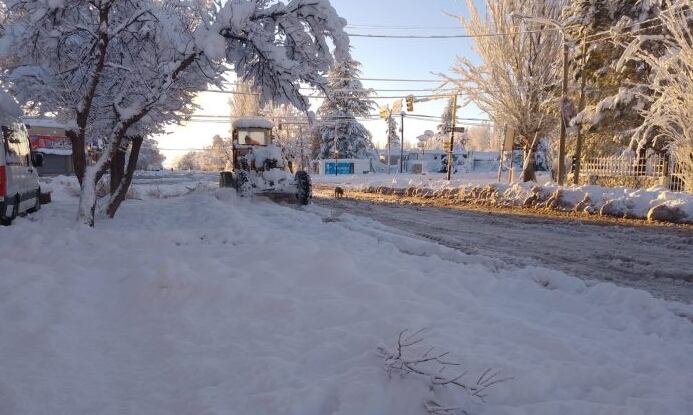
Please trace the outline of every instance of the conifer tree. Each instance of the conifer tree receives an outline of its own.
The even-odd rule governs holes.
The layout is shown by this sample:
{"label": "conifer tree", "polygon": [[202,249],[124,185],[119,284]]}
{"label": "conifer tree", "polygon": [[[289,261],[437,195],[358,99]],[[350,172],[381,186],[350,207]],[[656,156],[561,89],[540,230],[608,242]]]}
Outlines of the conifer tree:
{"label": "conifer tree", "polygon": [[371,89],[364,88],[360,80],[360,63],[349,58],[340,62],[330,71],[327,89],[328,96],[318,110],[318,123],[317,128],[320,141],[317,157],[323,159],[333,158],[336,150],[338,158],[371,158],[375,156],[375,152],[370,132],[356,119],[360,117],[367,117],[375,104],[370,98],[373,92]]}

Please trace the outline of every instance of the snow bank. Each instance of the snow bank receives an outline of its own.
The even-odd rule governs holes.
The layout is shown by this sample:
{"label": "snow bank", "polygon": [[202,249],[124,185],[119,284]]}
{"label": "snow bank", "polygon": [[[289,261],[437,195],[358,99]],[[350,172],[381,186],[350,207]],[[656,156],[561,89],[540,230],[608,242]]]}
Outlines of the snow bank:
{"label": "snow bank", "polygon": [[476,203],[494,206],[510,206],[580,212],[605,216],[639,219],[677,223],[693,223],[693,194],[682,192],[672,192],[662,187],[654,187],[647,189],[614,188],[591,185],[560,187],[543,179],[544,184],[529,183],[499,184],[489,175],[483,176],[475,175],[468,179],[458,176],[449,182],[441,175],[418,176],[414,175],[389,176],[385,175],[369,175],[365,176],[316,177],[316,183],[330,184],[371,193],[391,194],[452,199],[467,203]]}
{"label": "snow bank", "polygon": [[[433,399],[478,415],[523,414],[693,414],[693,320],[692,307],[657,300],[645,292],[602,283],[591,286],[556,271],[540,268],[518,269],[394,233],[381,225],[347,215],[338,218],[315,206],[306,211],[237,198],[234,192],[221,189],[168,199],[152,199],[125,203],[115,220],[98,222],[95,230],[74,226],[75,197],[60,198],[31,217],[18,219],[15,226],[0,229],[0,370],[0,414],[145,413],[149,415],[234,414],[360,415],[364,414],[423,415],[423,402]],[[454,388],[430,388],[427,379],[387,377],[376,347],[391,348],[400,330],[427,328],[426,344],[451,353],[450,360],[461,362],[472,380],[489,366],[514,379],[491,388],[484,403]],[[53,180],[55,194],[68,194],[59,189],[65,181]]]}
{"label": "snow bank", "polygon": [[[149,199],[162,199],[183,196],[197,191],[214,189],[218,187],[218,175],[200,172],[177,172],[173,173],[168,171],[156,172],[136,172],[126,198],[142,200]],[[80,191],[79,182],[75,176],[58,176],[54,177],[40,177],[42,191],[52,193],[52,199],[66,200],[79,197]],[[99,198],[108,195],[108,175],[97,190]]]}

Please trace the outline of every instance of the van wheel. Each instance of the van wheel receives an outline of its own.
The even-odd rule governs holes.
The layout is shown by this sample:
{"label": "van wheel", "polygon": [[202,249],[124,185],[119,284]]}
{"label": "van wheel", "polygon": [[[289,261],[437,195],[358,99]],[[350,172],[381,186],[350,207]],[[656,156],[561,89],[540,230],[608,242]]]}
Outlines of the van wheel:
{"label": "van wheel", "polygon": [[13,208],[12,215],[9,217],[0,217],[0,225],[5,226],[10,226],[15,218],[18,217],[20,200],[19,195],[16,195],[14,199],[15,199],[14,207]]}
{"label": "van wheel", "polygon": [[40,187],[39,187],[36,192],[36,201],[34,207],[30,208],[27,212],[30,213],[34,213],[41,209],[41,204],[40,197],[41,191]]}

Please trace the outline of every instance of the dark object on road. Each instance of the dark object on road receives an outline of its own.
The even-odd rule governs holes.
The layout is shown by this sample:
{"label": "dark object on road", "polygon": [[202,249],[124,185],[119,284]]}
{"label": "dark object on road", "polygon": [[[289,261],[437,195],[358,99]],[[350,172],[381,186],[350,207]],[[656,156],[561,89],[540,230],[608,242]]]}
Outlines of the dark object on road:
{"label": "dark object on road", "polygon": [[237,120],[233,124],[231,165],[229,171],[220,172],[220,187],[233,187],[241,197],[248,197],[254,195],[261,195],[285,199],[290,198],[302,205],[307,205],[312,197],[312,188],[310,176],[304,171],[299,171],[293,174],[290,163],[285,158],[280,147],[273,144],[272,139],[272,122],[263,118],[246,118]]}
{"label": "dark object on road", "polygon": [[40,204],[42,205],[51,203],[52,199],[51,194],[50,192],[41,192],[39,196]]}
{"label": "dark object on road", "polygon": [[334,197],[335,199],[339,199],[343,198],[345,193],[344,189],[338,186],[334,188]]}

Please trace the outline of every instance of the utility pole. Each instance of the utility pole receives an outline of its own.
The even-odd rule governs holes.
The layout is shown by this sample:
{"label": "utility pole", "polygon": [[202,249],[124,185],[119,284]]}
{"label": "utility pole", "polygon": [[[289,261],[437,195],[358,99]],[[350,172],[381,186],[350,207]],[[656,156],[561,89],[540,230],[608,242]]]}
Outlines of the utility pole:
{"label": "utility pole", "polygon": [[387,172],[388,176],[390,174],[391,164],[391,134],[392,134],[390,122],[389,123],[391,116],[391,112],[388,116],[388,127],[387,148]]}
{"label": "utility pole", "polygon": [[[579,181],[581,166],[581,156],[583,143],[583,139],[581,129],[581,125],[577,125],[577,136],[576,145],[575,162],[573,180],[573,184],[578,185]],[[583,111],[585,104],[585,90],[586,76],[585,72],[586,62],[586,53],[587,49],[586,38],[583,33],[582,46],[582,67],[580,91],[579,106],[579,111]]]}
{"label": "utility pole", "polygon": [[565,32],[561,30],[563,41],[563,78],[562,83],[561,104],[560,113],[561,123],[559,147],[559,156],[558,177],[559,185],[564,185],[566,176],[565,169],[566,135],[566,122],[564,114],[564,106],[566,105],[568,84],[568,61],[569,51],[565,36]]}
{"label": "utility pole", "polygon": [[447,181],[451,180],[452,169],[453,163],[454,139],[456,124],[457,98],[457,93],[453,94],[452,107],[452,117],[451,124],[450,139],[448,153],[447,176]]}
{"label": "utility pole", "polygon": [[401,136],[400,167],[400,173],[403,173],[404,159],[404,123],[405,113],[403,110],[400,114],[401,118]]}

